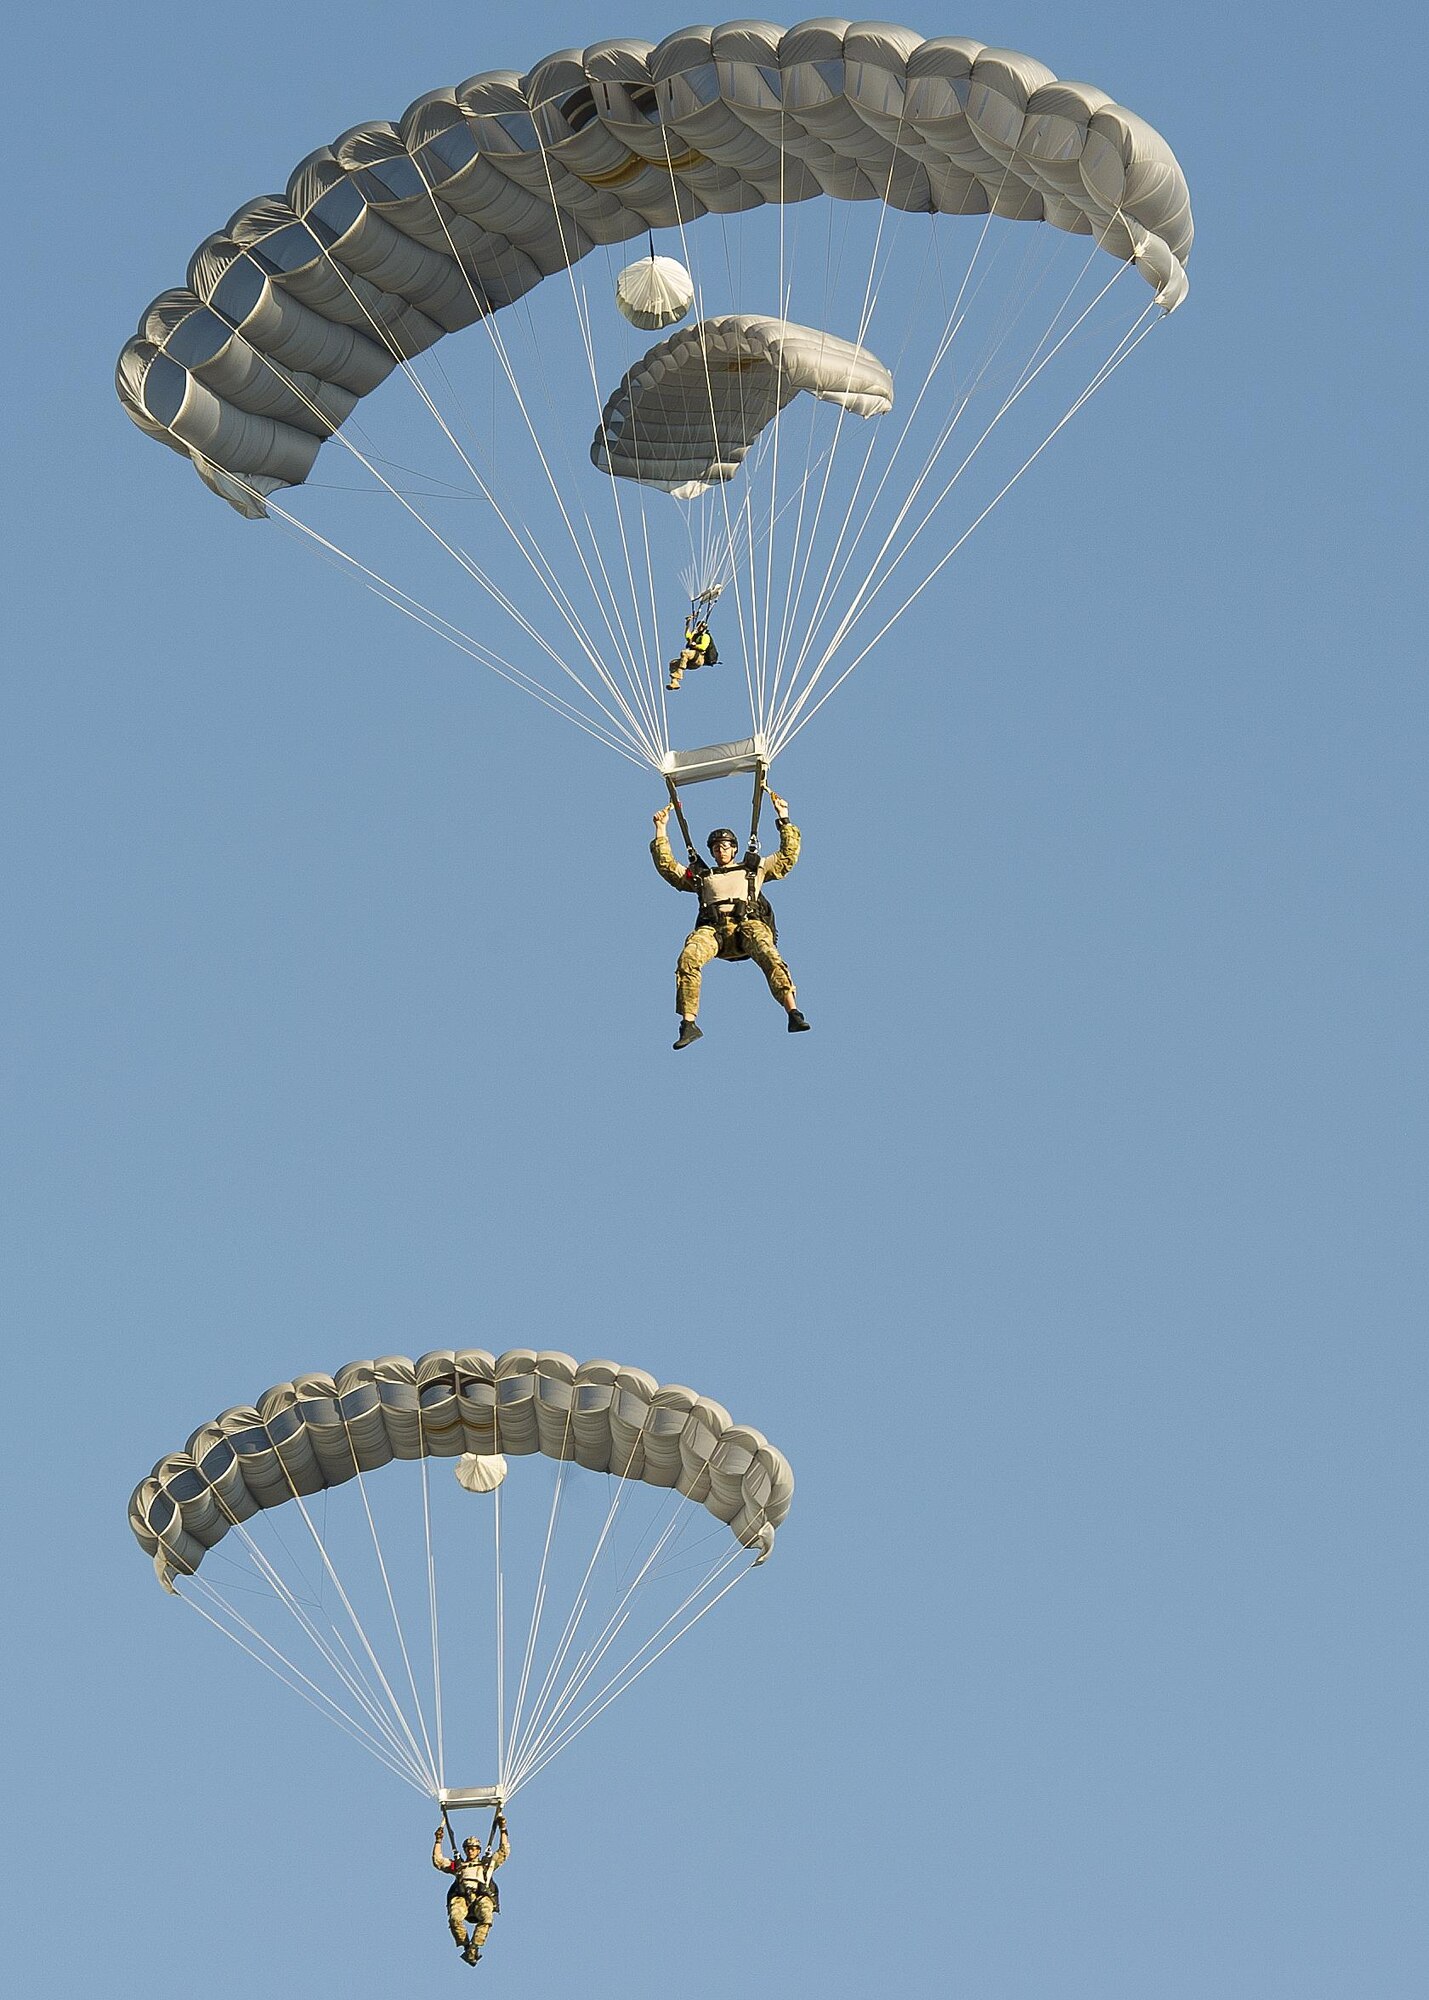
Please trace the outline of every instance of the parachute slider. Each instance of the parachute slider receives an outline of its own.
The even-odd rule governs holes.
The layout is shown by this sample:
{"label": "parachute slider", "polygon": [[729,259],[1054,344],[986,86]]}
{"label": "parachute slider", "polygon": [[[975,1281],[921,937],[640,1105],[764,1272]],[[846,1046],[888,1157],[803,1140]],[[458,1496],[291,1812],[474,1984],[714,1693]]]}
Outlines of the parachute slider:
{"label": "parachute slider", "polygon": [[762,734],[750,738],[709,745],[684,751],[670,750],[663,755],[659,768],[662,775],[673,784],[691,784],[728,776],[757,772],[769,762],[768,744]]}
{"label": "parachute slider", "polygon": [[502,1786],[481,1787],[460,1789],[441,1789],[437,1796],[439,1805],[443,1813],[466,1809],[500,1811],[504,1809],[505,1792]]}

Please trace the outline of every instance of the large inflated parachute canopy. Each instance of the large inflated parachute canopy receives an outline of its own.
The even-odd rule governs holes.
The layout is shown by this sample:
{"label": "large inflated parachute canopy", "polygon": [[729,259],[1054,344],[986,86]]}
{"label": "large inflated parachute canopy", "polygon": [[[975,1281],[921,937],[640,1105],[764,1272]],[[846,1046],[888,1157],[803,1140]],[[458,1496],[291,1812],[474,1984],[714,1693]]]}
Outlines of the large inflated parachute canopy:
{"label": "large inflated parachute canopy", "polygon": [[396,123],[362,123],[299,163],[283,193],[247,202],[193,254],[184,286],[159,295],[118,361],[119,396],[140,428],[191,458],[202,476],[243,512],[260,512],[263,496],[307,478],[322,442],[397,363],[515,300],[593,249],[681,223],[821,194],[844,200],[883,200],[894,209],[1034,220],[1095,239],[1110,255],[1135,262],[1168,310],[1184,297],[1192,228],[1187,186],[1169,146],[1153,129],[1093,85],[1065,82],[1033,58],[952,35],[926,39],[893,24],[815,21],[787,30],[758,21],[680,30],[657,45],[626,37],[553,54],[527,72],[491,71],[418,99]]}
{"label": "large inflated parachute canopy", "polygon": [[469,1349],[356,1361],[332,1373],[303,1374],[204,1424],[137,1487],[129,1524],[172,1597],[220,1632],[405,1784],[452,1809],[511,1799],[767,1558],[790,1505],[794,1480],[784,1456],[716,1401],[632,1366],[521,1347],[501,1354]]}
{"label": "large inflated parachute canopy", "polygon": [[543,1455],[623,1480],[676,1490],[730,1527],[738,1543],[767,1552],[790,1506],[794,1482],[787,1462],[758,1431],[734,1424],[726,1408],[680,1385],[663,1385],[643,1370],[600,1360],[579,1363],[564,1353],[518,1349],[497,1356],[477,1349],[353,1362],[332,1375],[308,1374],[269,1389],[253,1406],[230,1409],[192,1434],[184,1449],[162,1458],[132,1496],[129,1517],[134,1534],[165,1580],[196,1573],[205,1556],[239,1523],[404,1459]]}
{"label": "large inflated parachute canopy", "polygon": [[864,347],[803,325],[755,315],[731,315],[702,322],[656,345],[631,369],[605,406],[590,452],[597,468],[660,488],[680,499],[692,498],[735,475],[751,447],[783,408],[801,391],[864,417],[885,414],[893,405],[893,380],[887,368]]}
{"label": "large inflated parachute canopy", "polygon": [[[298,163],[283,189],[247,201],[193,252],[183,282],[154,299],[118,360],[118,394],[132,419],[248,519],[267,518],[406,617],[634,765],[668,775],[682,743],[758,741],[776,758],[941,574],[979,524],[1185,296],[1192,226],[1185,178],[1160,134],[1096,86],[1063,80],[1026,54],[882,23],[819,19],[786,28],[755,20],[677,30],[657,44],[624,36],[550,54],[527,71],[489,70],[420,98],[394,121],[357,124]],[[897,407],[873,424],[832,421],[817,403],[838,389],[816,356],[802,396],[758,434],[759,405],[809,358],[799,327],[898,381]],[[723,673],[668,698],[664,664],[688,602],[718,598]],[[1146,426],[1119,447],[1130,477],[1153,484],[1165,469]],[[708,428],[676,378],[654,380],[674,355],[704,367]],[[685,341],[635,359],[664,329],[700,326],[698,351]],[[593,471],[586,448],[621,377],[624,397],[607,413]],[[644,461],[657,438],[679,462],[653,471]],[[729,338],[717,385],[712,348]]]}

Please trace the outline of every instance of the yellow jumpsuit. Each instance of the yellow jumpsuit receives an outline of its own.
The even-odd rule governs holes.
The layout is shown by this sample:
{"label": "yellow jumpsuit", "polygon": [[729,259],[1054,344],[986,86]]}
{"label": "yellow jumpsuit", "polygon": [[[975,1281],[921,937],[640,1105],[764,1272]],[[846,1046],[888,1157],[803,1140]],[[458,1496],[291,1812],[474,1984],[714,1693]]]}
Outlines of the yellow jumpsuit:
{"label": "yellow jumpsuit", "polygon": [[[676,1006],[681,1019],[693,1021],[698,1016],[703,967],[716,957],[753,959],[764,973],[772,995],[782,1004],[795,993],[794,982],[768,925],[757,919],[736,920],[716,912],[714,922],[699,925],[687,938],[677,963]],[[780,823],[780,846],[776,854],[761,859],[756,873],[755,890],[767,882],[782,879],[794,868],[800,853],[800,831],[790,821]],[[650,845],[656,869],[676,889],[700,895],[700,879],[674,856],[663,827]],[[735,893],[742,898],[747,894],[747,882],[742,869],[736,869],[740,879]]]}
{"label": "yellow jumpsuit", "polygon": [[[448,1859],[444,1854],[440,1834],[434,1845],[432,1860],[435,1868],[456,1878],[447,1896],[448,1923],[453,1939],[463,1950],[480,1948],[487,1941],[496,1910],[491,1878],[508,1857],[510,1850],[507,1828],[502,1824],[498,1846],[486,1856],[470,1863],[463,1857]],[[466,1929],[468,1921],[473,1927],[469,1942]]]}
{"label": "yellow jumpsuit", "polygon": [[685,633],[685,645],[680,655],[669,663],[669,676],[667,687],[672,691],[678,689],[685,671],[691,668],[697,669],[705,665],[713,643],[711,635],[703,624],[692,626],[687,623]]}

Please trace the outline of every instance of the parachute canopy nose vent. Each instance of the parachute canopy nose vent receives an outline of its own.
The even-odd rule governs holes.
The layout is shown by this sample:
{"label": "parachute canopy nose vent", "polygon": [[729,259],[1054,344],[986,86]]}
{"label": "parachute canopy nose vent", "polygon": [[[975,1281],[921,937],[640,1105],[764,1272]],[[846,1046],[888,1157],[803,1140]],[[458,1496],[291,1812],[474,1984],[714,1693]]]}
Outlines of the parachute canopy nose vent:
{"label": "parachute canopy nose vent", "polygon": [[623,316],[638,328],[649,332],[675,324],[686,317],[694,301],[694,284],[688,271],[677,260],[652,254],[623,268],[616,279],[616,303]]}

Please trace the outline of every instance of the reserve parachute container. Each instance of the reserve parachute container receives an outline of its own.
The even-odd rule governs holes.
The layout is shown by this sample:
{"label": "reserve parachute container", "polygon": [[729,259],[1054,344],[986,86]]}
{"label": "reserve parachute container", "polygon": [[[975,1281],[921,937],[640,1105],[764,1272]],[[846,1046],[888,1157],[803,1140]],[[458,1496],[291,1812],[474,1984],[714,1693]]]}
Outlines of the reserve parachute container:
{"label": "reserve parachute container", "polygon": [[508,1802],[770,1554],[791,1502],[794,1478],[783,1455],[714,1400],[633,1367],[546,1350],[450,1350],[353,1362],[331,1374],[303,1374],[202,1425],[139,1484],[129,1506],[130,1527],[164,1587],[416,1790],[445,1809]]}
{"label": "reserve parachute container", "polygon": [[[1103,87],[1064,79],[1028,54],[884,23],[815,19],[787,28],[755,20],[680,29],[657,43],[620,35],[430,91],[394,119],[357,123],[298,162],[283,188],[243,202],[191,255],[183,281],[153,298],[118,360],[118,395],[132,419],[241,513],[301,539],[405,615],[640,767],[667,772],[678,751],[662,667],[686,603],[720,594],[722,672],[679,694],[683,740],[757,740],[776,756],[929,588],[951,589],[948,566],[989,511],[1185,297],[1193,227],[1186,181],[1166,140]],[[675,342],[749,340],[748,369],[785,413],[750,438],[730,434],[728,398],[712,409],[708,474],[651,481],[622,460],[637,403],[606,412],[612,381],[637,399],[638,335],[678,323],[692,310],[698,323]],[[802,356],[799,328],[897,377],[897,406],[872,424],[851,424],[826,408],[827,381],[790,403],[785,391]],[[1160,471],[1154,438],[1119,450],[1129,486]],[[255,548],[251,585],[260,607],[270,556]],[[1052,527],[1066,540],[1087,532],[1073,514]],[[1029,548],[1040,529],[1018,495]],[[661,487],[700,488],[677,503]]]}

